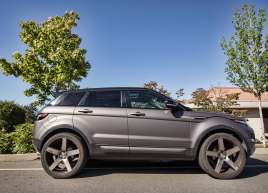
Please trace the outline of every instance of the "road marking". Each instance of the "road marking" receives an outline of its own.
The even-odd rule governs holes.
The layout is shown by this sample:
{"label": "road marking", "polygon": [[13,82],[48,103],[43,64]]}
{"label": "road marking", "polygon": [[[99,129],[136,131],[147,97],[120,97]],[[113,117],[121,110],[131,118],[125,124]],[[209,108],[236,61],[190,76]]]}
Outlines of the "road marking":
{"label": "road marking", "polygon": [[[173,167],[100,167],[88,168],[84,168],[84,170],[137,170],[143,169],[147,170],[156,169],[198,169],[201,167],[195,166],[177,166]],[[0,168],[0,171],[39,171],[43,170],[43,168]],[[244,167],[247,168],[268,168],[268,165],[248,165]]]}

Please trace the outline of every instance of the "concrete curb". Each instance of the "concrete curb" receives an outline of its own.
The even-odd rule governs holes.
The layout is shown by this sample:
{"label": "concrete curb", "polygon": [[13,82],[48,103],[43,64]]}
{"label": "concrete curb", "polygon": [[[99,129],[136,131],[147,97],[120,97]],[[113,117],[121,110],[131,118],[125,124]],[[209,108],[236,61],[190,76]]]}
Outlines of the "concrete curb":
{"label": "concrete curb", "polygon": [[268,148],[256,148],[254,155],[255,154],[268,154]]}
{"label": "concrete curb", "polygon": [[[258,148],[265,148],[263,144],[255,144],[255,147]],[[266,146],[267,148],[267,145]]]}
{"label": "concrete curb", "polygon": [[[31,161],[39,159],[40,157],[39,153],[29,153],[25,154],[0,154],[0,162],[17,161]],[[256,148],[256,150],[254,154],[268,154],[268,148]]]}
{"label": "concrete curb", "polygon": [[39,154],[35,153],[28,153],[26,154],[0,154],[0,162],[17,161],[32,161],[38,159],[39,159]]}

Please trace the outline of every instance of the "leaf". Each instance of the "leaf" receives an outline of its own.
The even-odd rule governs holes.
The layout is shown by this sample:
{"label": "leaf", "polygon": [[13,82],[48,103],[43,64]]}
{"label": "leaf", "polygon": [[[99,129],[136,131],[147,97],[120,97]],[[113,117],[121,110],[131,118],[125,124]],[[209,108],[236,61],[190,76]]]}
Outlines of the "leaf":
{"label": "leaf", "polygon": [[12,75],[20,78],[25,82],[29,84],[30,88],[26,89],[24,93],[27,96],[36,96],[36,100],[34,104],[39,105],[43,104],[52,97],[53,93],[71,89],[79,87],[77,83],[84,77],[86,77],[91,66],[89,62],[86,61],[86,50],[81,48],[80,49],[81,39],[77,34],[72,33],[72,29],[76,26],[79,19],[78,13],[73,12],[67,12],[62,16],[51,17],[42,23],[37,23],[33,21],[20,22],[20,32],[19,36],[21,40],[26,46],[24,53],[15,52],[13,55],[13,61],[9,62],[5,59],[0,59],[0,70],[7,76]]}

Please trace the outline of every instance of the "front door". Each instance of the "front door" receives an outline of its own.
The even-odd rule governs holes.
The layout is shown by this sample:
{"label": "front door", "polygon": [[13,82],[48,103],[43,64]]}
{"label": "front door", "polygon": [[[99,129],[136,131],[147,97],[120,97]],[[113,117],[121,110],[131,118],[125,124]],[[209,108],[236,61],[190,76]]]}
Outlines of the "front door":
{"label": "front door", "polygon": [[132,91],[126,91],[127,105],[128,124],[129,134],[129,144],[131,153],[138,153],[150,155],[155,153],[158,154],[172,154],[183,153],[190,144],[189,138],[189,130],[190,122],[187,120],[179,117],[175,117],[170,109],[167,109],[165,105],[166,101],[170,99],[160,94],[150,90],[134,90]]}

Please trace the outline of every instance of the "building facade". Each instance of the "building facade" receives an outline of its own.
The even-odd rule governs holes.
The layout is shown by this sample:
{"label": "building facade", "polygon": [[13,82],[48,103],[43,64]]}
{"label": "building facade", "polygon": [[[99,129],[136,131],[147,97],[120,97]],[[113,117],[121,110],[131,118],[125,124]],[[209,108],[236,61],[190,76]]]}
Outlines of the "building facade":
{"label": "building facade", "polygon": [[[236,111],[243,112],[243,116],[248,120],[248,125],[252,127],[255,131],[256,139],[260,140],[262,135],[261,123],[259,114],[259,110],[258,106],[259,104],[257,99],[253,94],[245,92],[238,88],[234,87],[214,87],[210,89],[209,88],[210,96],[212,102],[214,98],[230,94],[239,93],[239,99],[237,100],[237,104],[231,107],[234,112]],[[268,132],[268,92],[267,92],[262,95],[262,109],[264,120],[265,133],[267,136]],[[187,106],[194,108],[199,108],[188,102]]]}

